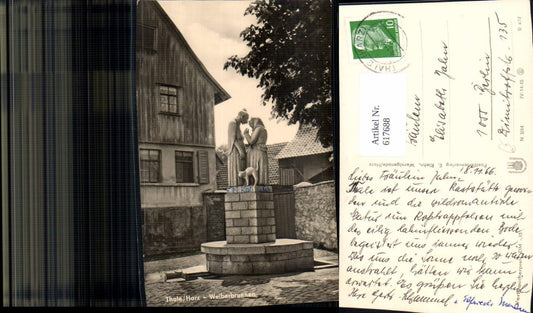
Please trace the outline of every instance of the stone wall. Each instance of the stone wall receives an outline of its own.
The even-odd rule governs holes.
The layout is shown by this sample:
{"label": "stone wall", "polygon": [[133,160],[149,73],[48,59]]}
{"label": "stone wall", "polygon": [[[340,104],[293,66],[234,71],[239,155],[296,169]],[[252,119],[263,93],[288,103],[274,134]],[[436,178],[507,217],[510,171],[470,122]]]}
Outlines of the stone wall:
{"label": "stone wall", "polygon": [[199,250],[201,243],[205,242],[207,238],[206,225],[206,216],[204,206],[195,206],[193,207],[176,207],[154,208],[142,208],[143,220],[143,248],[145,257]]}
{"label": "stone wall", "polygon": [[249,244],[227,245],[225,241],[203,243],[201,248],[202,252],[206,254],[206,262],[207,270],[212,273],[221,274],[243,275],[284,273],[306,271],[313,271],[314,267],[314,255],[312,242],[293,239],[279,239],[275,242],[267,243]]}
{"label": "stone wall", "polygon": [[221,192],[209,193],[205,193],[203,197],[204,201],[204,205],[206,209],[207,223],[207,241],[221,241],[226,239],[225,230],[225,213],[224,200],[225,192]]}
{"label": "stone wall", "polygon": [[296,237],[299,239],[313,241],[316,248],[322,248],[335,251],[338,249],[336,212],[335,189],[334,181],[327,181],[308,186],[294,187],[295,201],[295,209]]}

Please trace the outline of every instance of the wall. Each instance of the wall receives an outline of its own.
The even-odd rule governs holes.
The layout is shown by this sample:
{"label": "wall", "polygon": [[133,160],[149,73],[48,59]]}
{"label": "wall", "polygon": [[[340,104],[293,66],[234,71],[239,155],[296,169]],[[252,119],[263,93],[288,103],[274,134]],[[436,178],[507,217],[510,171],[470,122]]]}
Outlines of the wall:
{"label": "wall", "polygon": [[224,200],[225,192],[217,192],[213,193],[205,193],[203,198],[204,200],[204,207],[206,208],[207,222],[207,241],[221,241],[226,240],[225,225],[225,211]]}
{"label": "wall", "polygon": [[[148,144],[139,144],[139,149],[156,149],[161,150],[161,181],[158,183],[141,183],[141,197],[142,207],[181,206],[203,206],[202,194],[205,192],[212,192],[216,190],[216,170],[215,151],[211,148],[204,148],[176,145],[168,145]],[[176,183],[175,164],[175,150],[186,151],[193,151],[206,150],[209,154],[209,183],[205,184],[193,183]],[[197,164],[197,159],[195,155],[194,161],[196,166]],[[197,166],[195,167],[195,176],[197,176]]]}
{"label": "wall", "polygon": [[337,228],[336,213],[335,190],[334,180],[303,187],[294,187],[295,201],[295,214],[296,238],[303,240],[314,241],[314,247],[337,251]]}
{"label": "wall", "polygon": [[161,183],[141,183],[141,204],[143,216],[143,244],[145,256],[149,256],[172,253],[199,250],[200,244],[207,241],[207,224],[206,213],[203,202],[203,193],[216,190],[215,150],[208,148],[202,149],[209,151],[209,184],[187,183],[175,183],[175,150],[192,151],[198,151],[203,148],[170,145],[140,144],[140,148],[161,149]]}
{"label": "wall", "polygon": [[205,210],[203,206],[197,207],[176,207],[154,208],[142,208],[143,222],[143,245],[145,257],[164,254],[169,254],[188,251],[195,251],[199,250],[200,244],[206,241],[207,237],[206,226],[206,217]]}

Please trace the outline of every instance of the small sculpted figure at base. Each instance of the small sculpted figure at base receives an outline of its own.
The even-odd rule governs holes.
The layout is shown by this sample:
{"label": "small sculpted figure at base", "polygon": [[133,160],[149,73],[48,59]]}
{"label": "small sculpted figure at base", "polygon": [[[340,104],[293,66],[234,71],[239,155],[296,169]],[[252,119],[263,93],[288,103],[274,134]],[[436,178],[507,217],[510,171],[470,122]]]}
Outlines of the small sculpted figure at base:
{"label": "small sculpted figure at base", "polygon": [[250,186],[249,180],[250,176],[253,178],[253,186],[255,187],[257,184],[258,179],[257,177],[257,173],[256,169],[252,167],[249,167],[244,170],[245,171],[241,171],[240,170],[239,175],[240,178],[245,180],[245,186]]}

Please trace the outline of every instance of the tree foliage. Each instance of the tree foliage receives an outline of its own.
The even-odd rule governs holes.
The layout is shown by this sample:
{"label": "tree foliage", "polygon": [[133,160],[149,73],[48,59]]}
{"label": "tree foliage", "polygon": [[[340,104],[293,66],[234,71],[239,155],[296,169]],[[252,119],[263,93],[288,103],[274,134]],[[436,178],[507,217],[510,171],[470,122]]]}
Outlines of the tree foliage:
{"label": "tree foliage", "polygon": [[272,116],[287,119],[289,124],[302,123],[319,127],[318,138],[325,147],[331,145],[333,138],[333,126],[331,84],[331,57],[332,13],[330,0],[255,0],[246,10],[244,14],[257,16],[256,23],[247,27],[240,35],[251,50],[244,58],[236,55],[229,58],[223,68],[233,67],[241,75],[259,79],[258,87],[263,88],[262,105],[272,102]]}

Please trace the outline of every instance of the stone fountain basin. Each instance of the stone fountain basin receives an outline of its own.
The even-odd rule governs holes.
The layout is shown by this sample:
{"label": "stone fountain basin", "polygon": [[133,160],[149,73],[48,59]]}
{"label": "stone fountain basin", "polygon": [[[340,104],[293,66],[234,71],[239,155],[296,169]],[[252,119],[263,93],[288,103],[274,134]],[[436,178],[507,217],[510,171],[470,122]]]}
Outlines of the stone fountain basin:
{"label": "stone fountain basin", "polygon": [[306,241],[294,239],[276,239],[275,242],[248,244],[229,244],[225,241],[206,242],[201,245],[201,251],[206,254],[206,261],[207,271],[214,274],[235,275],[275,274],[295,272],[314,271],[313,244],[311,241]]}

